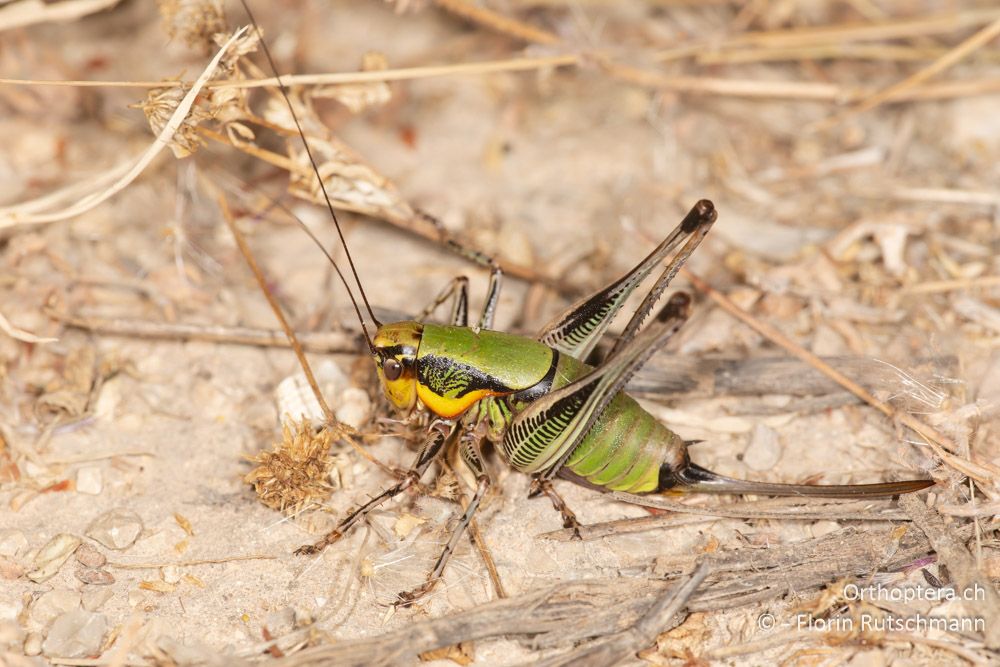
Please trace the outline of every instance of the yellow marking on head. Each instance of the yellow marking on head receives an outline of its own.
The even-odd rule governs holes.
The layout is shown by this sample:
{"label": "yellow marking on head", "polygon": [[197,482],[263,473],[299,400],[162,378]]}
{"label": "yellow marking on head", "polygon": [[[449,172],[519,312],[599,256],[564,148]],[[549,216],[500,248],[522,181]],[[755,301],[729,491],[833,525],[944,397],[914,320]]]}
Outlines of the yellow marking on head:
{"label": "yellow marking on head", "polygon": [[[420,323],[408,321],[385,324],[377,330],[372,342],[376,350],[375,358],[378,376],[382,385],[385,396],[396,408],[408,412],[415,408],[417,397],[417,381],[415,371],[416,356],[424,329]],[[394,359],[403,367],[402,373],[394,379],[387,379],[382,364],[389,358]]]}

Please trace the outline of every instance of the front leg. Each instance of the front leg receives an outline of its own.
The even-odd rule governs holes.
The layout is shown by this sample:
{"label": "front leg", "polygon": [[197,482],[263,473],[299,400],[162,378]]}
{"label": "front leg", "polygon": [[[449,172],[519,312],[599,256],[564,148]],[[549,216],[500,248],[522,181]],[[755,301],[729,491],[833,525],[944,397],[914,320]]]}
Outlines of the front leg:
{"label": "front leg", "polygon": [[440,420],[431,425],[431,431],[421,448],[414,463],[401,480],[353,511],[325,536],[314,544],[302,546],[295,551],[295,555],[310,555],[318,553],[341,538],[360,520],[366,517],[369,512],[412,486],[416,485],[429,466],[458,429],[454,422]]}

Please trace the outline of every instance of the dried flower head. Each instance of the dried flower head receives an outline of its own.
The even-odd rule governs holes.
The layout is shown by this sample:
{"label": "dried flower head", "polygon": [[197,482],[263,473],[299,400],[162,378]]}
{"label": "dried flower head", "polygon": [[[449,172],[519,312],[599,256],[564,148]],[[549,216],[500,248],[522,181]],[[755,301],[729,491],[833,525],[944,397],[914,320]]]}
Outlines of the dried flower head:
{"label": "dried flower head", "polygon": [[307,420],[294,423],[295,433],[288,424],[283,426],[282,440],[274,446],[273,450],[247,458],[258,466],[244,477],[244,481],[253,485],[261,502],[267,506],[289,514],[294,514],[306,504],[328,498],[332,490],[329,480],[329,474],[333,464],[329,451],[333,435],[326,428],[317,434]]}
{"label": "dried flower head", "polygon": [[[181,87],[151,89],[145,100],[131,107],[141,109],[145,115],[154,134],[159,135],[174,113],[186,93]],[[199,149],[204,143],[197,131],[197,125],[212,118],[212,112],[196,103],[171,138],[170,147],[176,158],[187,157]]]}
{"label": "dried flower head", "polygon": [[225,17],[221,0],[158,0],[159,11],[164,21],[166,31],[171,38],[180,37],[192,48],[200,48],[206,53],[212,52],[215,44],[213,36],[226,31]]}

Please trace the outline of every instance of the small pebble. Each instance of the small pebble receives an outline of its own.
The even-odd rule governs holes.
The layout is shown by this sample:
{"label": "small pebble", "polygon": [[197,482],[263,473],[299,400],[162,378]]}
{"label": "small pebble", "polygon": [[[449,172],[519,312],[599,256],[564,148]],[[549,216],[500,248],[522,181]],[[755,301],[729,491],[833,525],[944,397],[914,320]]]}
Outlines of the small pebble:
{"label": "small pebble", "polygon": [[79,469],[76,476],[76,488],[77,492],[90,495],[99,495],[103,488],[101,468],[91,466]]}
{"label": "small pebble", "polygon": [[23,651],[26,656],[36,656],[42,653],[42,636],[38,633],[32,632],[27,635],[24,641],[23,647]]}
{"label": "small pebble", "polygon": [[80,609],[64,613],[56,619],[42,645],[42,650],[46,656],[53,657],[80,658],[89,657],[99,653],[107,630],[107,621],[104,615]]}
{"label": "small pebble", "polygon": [[44,582],[56,574],[61,566],[66,562],[82,542],[80,538],[72,535],[63,533],[55,536],[39,551],[34,560],[33,565],[35,569],[27,574],[28,578],[37,583]]}
{"label": "small pebble", "polygon": [[23,532],[15,529],[5,529],[0,531],[0,556],[10,557],[13,558],[21,554],[27,549],[28,542]]}
{"label": "small pebble", "polygon": [[[300,372],[285,378],[280,382],[275,391],[279,421],[283,424],[295,424],[304,417],[314,425],[322,424],[325,420],[322,410],[304,374]],[[325,360],[315,368],[315,377],[324,396],[333,396],[342,392],[349,384],[348,377],[337,364],[329,360]]]}
{"label": "small pebble", "polygon": [[24,634],[23,630],[16,622],[10,621],[0,621],[0,651],[12,649],[15,647],[23,646]]}
{"label": "small pebble", "polygon": [[344,390],[340,395],[338,405],[335,413],[338,420],[354,428],[359,428],[366,423],[371,413],[371,401],[366,391],[352,387]]}
{"label": "small pebble", "polygon": [[67,589],[55,589],[42,594],[31,606],[30,613],[32,619],[41,626],[46,627],[61,615],[80,608],[81,602],[81,595],[75,591]]}
{"label": "small pebble", "polygon": [[82,543],[75,553],[75,559],[84,566],[91,568],[98,568],[103,566],[107,561],[106,557],[92,545],[87,543]]}
{"label": "small pebble", "polygon": [[84,567],[79,567],[74,573],[77,579],[86,584],[101,586],[112,585],[115,581],[114,577],[107,571],[103,569],[99,569]]}
{"label": "small pebble", "polygon": [[754,426],[749,443],[743,454],[743,461],[752,471],[767,471],[772,469],[780,460],[782,453],[782,449],[776,432],[768,426],[759,423]]}
{"label": "small pebble", "polygon": [[176,584],[180,582],[181,576],[179,568],[174,565],[168,565],[161,568],[161,578],[165,583]]}
{"label": "small pebble", "polygon": [[15,580],[19,578],[24,574],[25,570],[19,563],[11,558],[0,556],[0,579],[9,580]]}
{"label": "small pebble", "polygon": [[86,534],[90,537],[109,549],[122,550],[126,549],[134,543],[143,529],[143,525],[139,516],[130,510],[120,509],[114,509],[100,516],[88,527]]}

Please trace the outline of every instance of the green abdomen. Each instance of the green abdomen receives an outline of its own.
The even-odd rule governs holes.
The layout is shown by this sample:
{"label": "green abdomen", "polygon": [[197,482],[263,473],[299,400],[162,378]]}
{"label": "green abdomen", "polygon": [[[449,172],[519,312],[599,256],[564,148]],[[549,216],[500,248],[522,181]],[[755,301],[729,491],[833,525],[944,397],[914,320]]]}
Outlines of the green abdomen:
{"label": "green abdomen", "polygon": [[620,392],[612,400],[583,441],[572,452],[565,465],[569,470],[593,484],[610,490],[634,493],[647,493],[657,490],[661,466],[666,463],[676,466],[675,458],[683,453],[683,444],[678,436],[664,426],[632,398]]}
{"label": "green abdomen", "polygon": [[[586,436],[571,453],[564,466],[591,484],[612,490],[634,493],[647,493],[655,491],[658,486],[661,467],[665,464],[675,470],[683,465],[685,450],[683,441],[623,391],[614,397]],[[573,358],[563,355],[559,359],[551,389],[558,389],[589,373],[591,367]]]}

